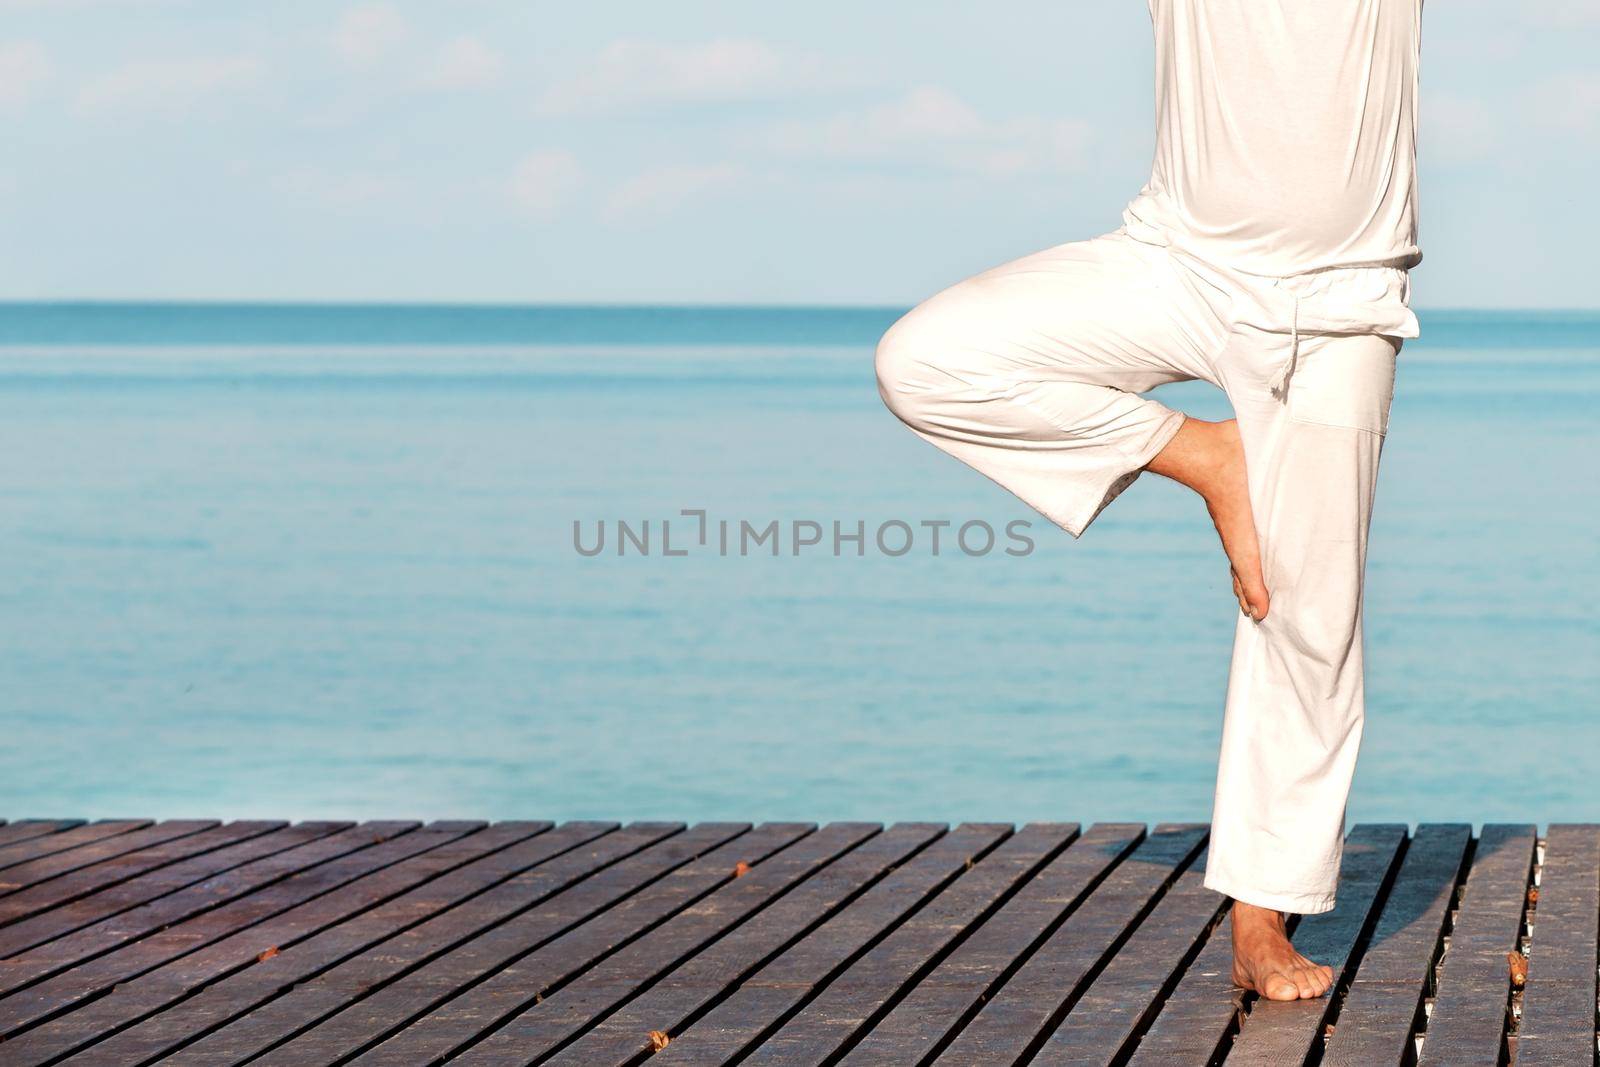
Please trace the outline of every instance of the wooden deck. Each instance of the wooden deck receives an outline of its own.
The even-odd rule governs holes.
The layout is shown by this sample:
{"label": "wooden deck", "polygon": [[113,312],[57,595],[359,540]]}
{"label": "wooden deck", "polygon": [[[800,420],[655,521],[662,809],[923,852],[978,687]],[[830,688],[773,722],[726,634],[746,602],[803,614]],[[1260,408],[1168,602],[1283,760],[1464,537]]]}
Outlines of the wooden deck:
{"label": "wooden deck", "polygon": [[[1532,825],[1422,825],[1359,825],[1349,833],[1337,910],[1299,922],[1296,943],[1337,971],[1337,994],[1315,1002],[1261,1003],[1231,989],[1221,899],[1203,888],[1204,825],[1074,824],[779,824],[368,822],[18,820],[0,826],[0,1064],[372,1065],[465,1064],[963,1064],[1178,1065],[1595,1064],[1600,825],[1554,825],[1542,840]],[[1508,952],[1527,953],[1526,985],[1514,986]]]}

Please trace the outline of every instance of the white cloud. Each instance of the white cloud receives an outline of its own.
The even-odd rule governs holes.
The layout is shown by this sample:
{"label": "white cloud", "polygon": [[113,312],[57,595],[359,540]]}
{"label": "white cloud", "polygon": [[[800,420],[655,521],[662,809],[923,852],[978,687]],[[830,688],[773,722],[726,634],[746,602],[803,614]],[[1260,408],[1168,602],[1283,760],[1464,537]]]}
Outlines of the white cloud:
{"label": "white cloud", "polygon": [[53,68],[49,55],[41,44],[31,41],[20,41],[0,44],[0,108],[15,108],[26,104],[38,87],[50,78]]}
{"label": "white cloud", "polygon": [[1001,176],[1029,172],[1051,172],[1082,169],[1092,131],[1088,124],[1077,120],[1024,117],[993,121],[953,94],[937,87],[920,87],[895,100],[821,121],[795,121],[778,126],[770,137],[770,146],[783,154]]}
{"label": "white cloud", "polygon": [[526,215],[537,220],[548,220],[556,215],[572,193],[582,184],[583,170],[577,158],[568,150],[548,149],[529,153],[518,162],[510,181],[510,195],[516,206]]}
{"label": "white cloud", "polygon": [[706,165],[669,166],[638,175],[617,186],[608,199],[604,216],[613,222],[646,215],[658,215],[672,210],[687,201],[740,182],[747,175],[743,168],[727,163]]}
{"label": "white cloud", "polygon": [[125,64],[92,80],[81,89],[78,99],[79,110],[93,114],[150,111],[181,112],[214,99],[221,94],[246,88],[260,81],[262,66],[256,58],[245,56],[221,56],[159,61],[141,61]]}
{"label": "white cloud", "polygon": [[567,82],[549,87],[538,101],[539,110],[553,114],[614,112],[673,105],[724,102],[771,96],[799,78],[773,49],[759,40],[720,39],[696,44],[672,44],[635,40],[618,40],[607,46],[584,72]]}
{"label": "white cloud", "polygon": [[503,55],[475,35],[462,35],[454,38],[442,46],[424,75],[424,84],[439,89],[471,89],[487,87],[499,81],[505,66]]}
{"label": "white cloud", "polygon": [[410,24],[392,5],[385,3],[364,3],[347,9],[338,21],[331,38],[331,46],[341,58],[353,66],[367,66],[377,62],[391,53],[410,36]]}

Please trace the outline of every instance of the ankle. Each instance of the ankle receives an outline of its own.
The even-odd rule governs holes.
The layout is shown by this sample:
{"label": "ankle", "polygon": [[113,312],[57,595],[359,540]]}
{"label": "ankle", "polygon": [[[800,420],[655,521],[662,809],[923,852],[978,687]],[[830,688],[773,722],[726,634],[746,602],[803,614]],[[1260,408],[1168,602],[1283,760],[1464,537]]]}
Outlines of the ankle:
{"label": "ankle", "polygon": [[1286,933],[1286,916],[1281,912],[1235,900],[1232,907],[1232,918],[1235,926],[1243,925],[1255,928],[1268,927],[1280,933]]}
{"label": "ankle", "polygon": [[1146,469],[1184,485],[1210,501],[1212,497],[1226,488],[1229,465],[1234,458],[1226,432],[1225,424],[1185,416],[1179,431],[1162,451],[1150,461]]}

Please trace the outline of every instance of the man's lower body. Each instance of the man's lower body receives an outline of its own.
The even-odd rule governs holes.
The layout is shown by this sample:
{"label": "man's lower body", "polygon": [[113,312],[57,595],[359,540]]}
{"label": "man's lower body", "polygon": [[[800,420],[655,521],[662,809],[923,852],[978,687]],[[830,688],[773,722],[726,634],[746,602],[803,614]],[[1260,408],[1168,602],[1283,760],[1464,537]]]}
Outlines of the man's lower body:
{"label": "man's lower body", "polygon": [[[1361,608],[1368,528],[1400,341],[1375,332],[1303,331],[1299,303],[1278,281],[1225,270],[1119,232],[1033,254],[959,283],[916,307],[880,341],[876,367],[885,402],[920,436],[1004,486],[1075,537],[1146,468],[1179,478],[1205,495],[1231,560],[1242,607],[1232,660],[1205,884],[1270,916],[1331,910],[1340,862],[1345,804],[1361,737],[1363,702]],[[1141,393],[1163,383],[1199,379],[1221,387],[1232,403],[1238,425],[1197,423]],[[1262,318],[1262,307],[1292,308],[1281,324]],[[1231,507],[1226,484],[1232,476],[1239,485]]]}

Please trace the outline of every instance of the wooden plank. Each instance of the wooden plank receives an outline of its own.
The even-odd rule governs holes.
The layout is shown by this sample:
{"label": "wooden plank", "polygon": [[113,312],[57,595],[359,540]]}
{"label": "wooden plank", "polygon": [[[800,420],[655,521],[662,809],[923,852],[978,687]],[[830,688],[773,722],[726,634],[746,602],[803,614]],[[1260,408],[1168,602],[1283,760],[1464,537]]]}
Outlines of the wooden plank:
{"label": "wooden plank", "polygon": [[[551,939],[473,989],[415,1023],[411,1041],[461,1044],[492,1024],[489,1020],[508,1017],[549,989],[571,978],[672,916],[680,914],[738,876],[739,865],[756,866],[800,837],[801,824],[776,824],[785,829],[785,839],[754,843],[745,838],[678,870],[655,885],[628,898],[607,912],[581,924],[567,922],[562,936]],[[540,909],[535,918],[547,923],[557,901]],[[836,830],[831,830],[822,847],[837,851]],[[527,933],[520,933],[513,941],[529,942]]]}
{"label": "wooden plank", "polygon": [[1600,824],[1552,824],[1548,832],[1537,905],[1533,912],[1528,971],[1516,1046],[1517,1067],[1571,1067],[1595,1064],[1597,940],[1600,936]]}
{"label": "wooden plank", "polygon": [[1414,1032],[1423,1014],[1423,1006],[1471,838],[1470,824],[1438,824],[1420,826],[1412,838],[1393,888],[1387,896],[1369,945],[1341,1006],[1323,1057],[1324,1067],[1404,1067],[1415,1060]]}
{"label": "wooden plank", "polygon": [[[504,822],[393,868],[417,871],[426,863],[461,864],[388,901],[293,944],[280,945],[277,953],[217,979],[211,972],[211,960],[228,949],[231,939],[163,966],[64,1016],[31,1030],[11,1043],[11,1053],[33,1055],[36,1047],[42,1060],[115,1031],[115,1035],[94,1046],[83,1062],[143,1063],[169,1052],[264,1003],[321,970],[468,897],[583,842],[551,831],[552,822]],[[613,824],[583,824],[607,828]]]}
{"label": "wooden plank", "polygon": [[779,954],[772,946],[797,926],[816,921],[819,902],[806,900],[815,878],[770,907],[756,922],[746,924],[672,972],[559,1054],[552,1063],[625,1063],[649,1049],[648,1034],[652,1029],[675,1034],[738,982],[737,989],[691,1026],[662,1054],[670,1062],[724,1062],[800,1005],[859,956],[878,947],[929,910],[958,922],[947,900],[961,886],[1002,882],[996,871],[1013,872],[1013,882],[1046,861],[1078,834],[1076,825],[1029,826],[1013,836],[1009,824],[966,824],[934,842]]}
{"label": "wooden plank", "polygon": [[[22,918],[0,929],[0,958],[12,956],[241,864],[293,847],[350,825],[346,823],[309,823],[290,828],[281,822],[236,822],[195,836],[208,847],[202,854],[119,883],[113,883],[80,898]],[[0,903],[17,907],[19,898],[30,906],[38,901],[28,889]],[[188,838],[183,844],[173,843],[151,851],[183,850],[196,842]],[[0,969],[0,988],[5,983]]]}
{"label": "wooden plank", "polygon": [[50,855],[149,826],[152,820],[100,820],[32,839],[0,847],[0,877],[3,877],[5,869]]}
{"label": "wooden plank", "polygon": [[1219,919],[1227,900],[1204,886],[1206,855],[1202,855],[1174,884],[1071,1009],[1030,1063],[1079,1067],[1121,1063]]}
{"label": "wooden plank", "polygon": [[68,968],[5,1001],[9,1007],[20,997],[45,997],[44,991],[72,988],[96,992],[133,978],[165,962],[194,951],[370,873],[455,839],[481,825],[451,821],[419,829],[415,822],[378,822],[366,823],[229,872],[198,887],[172,895],[24,955],[13,962],[66,964]]}
{"label": "wooden plank", "polygon": [[[830,979],[805,973],[799,982],[770,967],[753,977],[730,997],[681,1033],[657,1057],[668,1064],[720,1064],[733,1061],[763,1038]],[[1092,857],[1104,840],[1104,827],[1097,827],[1057,857],[1006,902],[1001,912],[964,940],[933,974],[940,973],[958,957],[977,958],[974,946],[998,926],[1015,926],[999,915],[1021,915],[1032,907],[1038,911],[1043,897],[1062,893],[1062,874],[1086,867],[1081,857]],[[1128,825],[1122,835],[1130,841],[1145,832],[1142,826]],[[925,979],[910,995],[930,989],[931,979]],[[958,1016],[960,1009],[945,1007],[942,1016]],[[812,937],[827,933],[828,942],[841,941],[824,928]],[[904,1049],[906,1063],[918,1057]],[[1075,832],[1077,824],[1063,828]],[[994,936],[986,940],[994,948]]]}
{"label": "wooden plank", "polygon": [[[955,878],[1013,830],[1009,824],[968,824],[947,835],[942,824],[900,824],[835,862],[763,910],[755,920],[746,922],[664,976],[545,1062],[563,1067],[622,1067],[651,1051],[650,1031],[675,1032],[767,961],[779,956],[760,989],[806,987],[840,963],[839,948],[849,954],[883,932],[885,924],[904,914],[939,886]],[[992,852],[986,859],[1007,867],[1031,855],[1035,866],[1063,845],[1074,831],[1065,827],[1034,827],[1024,842]],[[393,1053],[371,1062],[400,1065],[404,1044],[397,1039]],[[520,1050],[514,1050],[500,1061],[522,1063]],[[986,861],[973,868],[972,877],[982,879]],[[872,895],[890,879],[889,893]]]}
{"label": "wooden plank", "polygon": [[[519,959],[480,984],[451,998],[421,1022],[408,1041],[460,1049],[505,1019],[523,1036],[528,1050],[551,1049],[627,999],[634,992],[759,911],[782,894],[881,831],[875,824],[833,823],[751,867],[741,878],[724,864],[685,872],[681,885],[664,887],[667,892],[656,900],[640,896],[599,921],[579,927]],[[440,968],[437,980],[458,985],[453,968]],[[439,1000],[436,992],[412,1014],[420,1015]],[[295,1062],[288,1057],[277,1061],[279,1067]],[[387,1057],[395,1046],[378,1054]]]}
{"label": "wooden plank", "polygon": [[[821,833],[836,835],[806,858],[793,849],[743,879],[734,882],[624,951],[523,1011],[485,1041],[465,1052],[462,1063],[520,1062],[546,1058],[601,1021],[643,986],[651,985],[711,946],[732,937],[735,953],[772,920],[783,931],[794,899],[802,909],[820,899],[836,902],[870,884],[889,867],[914,854],[945,830],[941,824],[899,824],[882,833],[864,824],[833,824]],[[356,1063],[368,1064],[402,1063],[412,1051],[433,1055],[460,1050],[473,1035],[422,1024],[398,1035]]]}
{"label": "wooden plank", "polygon": [[1129,1063],[1138,1067],[1208,1067],[1218,1061],[1219,1051],[1236,1029],[1242,1010],[1243,992],[1232,984],[1231,919],[1225,918],[1208,939],[1201,952],[1160,1007],[1146,1034],[1141,1038]]}
{"label": "wooden plank", "polygon": [[347,865],[320,871],[319,867],[352,853],[373,849],[381,857],[392,853],[395,839],[414,830],[416,823],[369,822],[252,862],[11,958],[0,972],[9,990],[0,1001],[0,1036],[7,1036],[67,1008],[95,992],[132,977],[178,953],[189,951],[259,917],[249,895],[292,879],[292,884],[264,898],[273,902],[301,891],[313,893],[324,891],[327,879],[349,872]]}
{"label": "wooden plank", "polygon": [[[309,1039],[323,1023],[331,1024],[314,1040],[336,1042],[340,1035],[370,1025],[380,1034],[406,1019],[391,1023],[384,1012],[397,996],[388,989],[396,978],[429,975],[428,964],[458,950],[468,953],[499,925],[524,927],[546,915],[545,936],[550,936],[691,859],[727,836],[728,826],[715,823],[673,836],[663,824],[638,824],[583,847],[574,848],[351,957],[277,999],[173,1054],[164,1063],[210,1065],[237,1063],[275,1047],[303,1030]],[[807,831],[803,827],[764,827],[727,845],[744,850],[780,846]],[[365,1038],[352,1037],[350,1047],[359,1048]],[[349,1009],[360,1014],[337,1018]]]}
{"label": "wooden plank", "polygon": [[[264,1000],[270,992],[241,1000],[239,994],[247,983],[230,984],[222,978],[276,970],[280,974],[272,988],[282,989],[286,973],[303,970],[308,961],[300,950],[315,933],[354,924],[406,899],[414,910],[419,895],[429,891],[451,872],[501,857],[510,848],[549,829],[551,823],[510,823],[487,828],[461,823],[461,836],[361,877],[337,889],[118,985],[113,991],[6,1043],[8,1063],[20,1067],[51,1062],[105,1035],[121,1031],[79,1057],[78,1063],[145,1063],[205,1029]],[[214,1008],[225,1004],[233,1010],[227,1016],[212,1012],[196,1030],[197,1001]],[[143,1026],[124,1027],[181,1000],[183,1011],[163,1013]],[[286,970],[274,962],[292,955],[296,958]],[[427,831],[409,836],[420,846]],[[205,993],[183,1000],[204,985]],[[436,824],[443,835],[451,824]]]}
{"label": "wooden plank", "polygon": [[[1404,849],[1404,828],[1359,826],[1348,837],[1337,909],[1298,921],[1296,946],[1336,967],[1336,998],[1279,1005],[1233,991],[1228,923],[1215,921],[1224,900],[1204,890],[1199,837],[1186,855],[1152,863],[1154,837],[1137,846],[1138,828],[1096,828],[1069,844],[1077,827],[1030,827],[994,846],[1009,828],[835,825],[826,829],[642,824],[630,847],[601,844],[624,833],[607,824],[552,848],[549,824],[316,825],[246,824],[249,835],[208,821],[75,823],[45,820],[0,825],[0,943],[0,1060],[8,1067],[335,1063],[602,1064],[822,1063],[1257,1064],[1393,1065],[1446,1063],[1595,1064],[1597,966],[1600,962],[1600,826],[1553,825],[1532,932],[1529,978],[1507,1050],[1508,950],[1517,947],[1534,848],[1533,827],[1485,826],[1450,920],[1471,828],[1427,824]],[[650,1030],[673,1037],[652,1057]],[[1427,1018],[1420,1011],[1436,974],[1438,987]]]}
{"label": "wooden plank", "polygon": [[[824,988],[775,1034],[758,1044],[752,1052],[753,1063],[776,1057],[783,1062],[820,1062],[844,1049],[925,972],[933,967],[1070,842],[1079,828],[1071,824],[1032,824],[1021,831],[924,906]],[[697,1043],[691,1040],[677,1055],[693,1060]],[[746,1033],[746,1041],[763,1035]]]}
{"label": "wooden plank", "polygon": [[1089,894],[1097,884],[1144,837],[1144,825],[1101,823],[1093,827],[1033,877],[961,943],[859,1040],[842,1062],[849,1065],[895,1062],[921,1062],[934,1053]]}
{"label": "wooden plank", "polygon": [[[1140,1040],[1129,1063],[1134,1067],[1171,1067],[1176,1064],[1202,1067],[1216,1062],[1225,1043],[1238,1028],[1246,995],[1232,984],[1231,920],[1224,919],[1161,1008],[1150,1028]],[[1349,929],[1348,914],[1372,903],[1373,867],[1391,863],[1405,834],[1404,826],[1358,826],[1347,836],[1339,887],[1340,905],[1331,913],[1303,918],[1294,931],[1295,943],[1315,959],[1332,960]],[[1313,918],[1321,921],[1308,927]]]}
{"label": "wooden plank", "polygon": [[1202,825],[1161,825],[1100,883],[1092,895],[1062,924],[994,995],[937,1059],[936,1063],[1007,1062],[1024,1058],[1058,1023],[1105,959],[1189,864],[1204,844],[1208,828]]}
{"label": "wooden plank", "polygon": [[85,822],[80,819],[26,819],[0,825],[0,847],[7,846],[23,841],[79,826]]}
{"label": "wooden plank", "polygon": [[52,880],[71,872],[97,865],[104,861],[195,834],[219,825],[218,820],[169,820],[139,830],[112,836],[90,844],[60,852],[10,867],[0,873],[0,897]]}
{"label": "wooden plank", "polygon": [[[1332,911],[1303,917],[1293,931],[1294,945],[1303,955],[1332,967],[1336,994],[1353,976],[1356,950],[1364,930],[1375,923],[1377,912],[1407,840],[1406,825],[1358,825],[1347,837],[1338,884],[1337,905]],[[1336,1003],[1333,994],[1312,1000],[1285,1002],[1254,998],[1227,1059],[1229,1067],[1279,1067],[1283,1064],[1305,1062],[1324,1037],[1325,1026]]]}
{"label": "wooden plank", "polygon": [[1536,829],[1530,825],[1486,825],[1479,836],[1445,954],[1440,962],[1433,1010],[1427,1021],[1419,1062],[1427,1067],[1503,1062],[1511,986],[1506,954],[1518,947],[1536,845]]}
{"label": "wooden plank", "polygon": [[0,898],[0,927],[107,889],[152,870],[281,828],[286,824],[280,822],[246,822],[214,827],[96,863]]}

